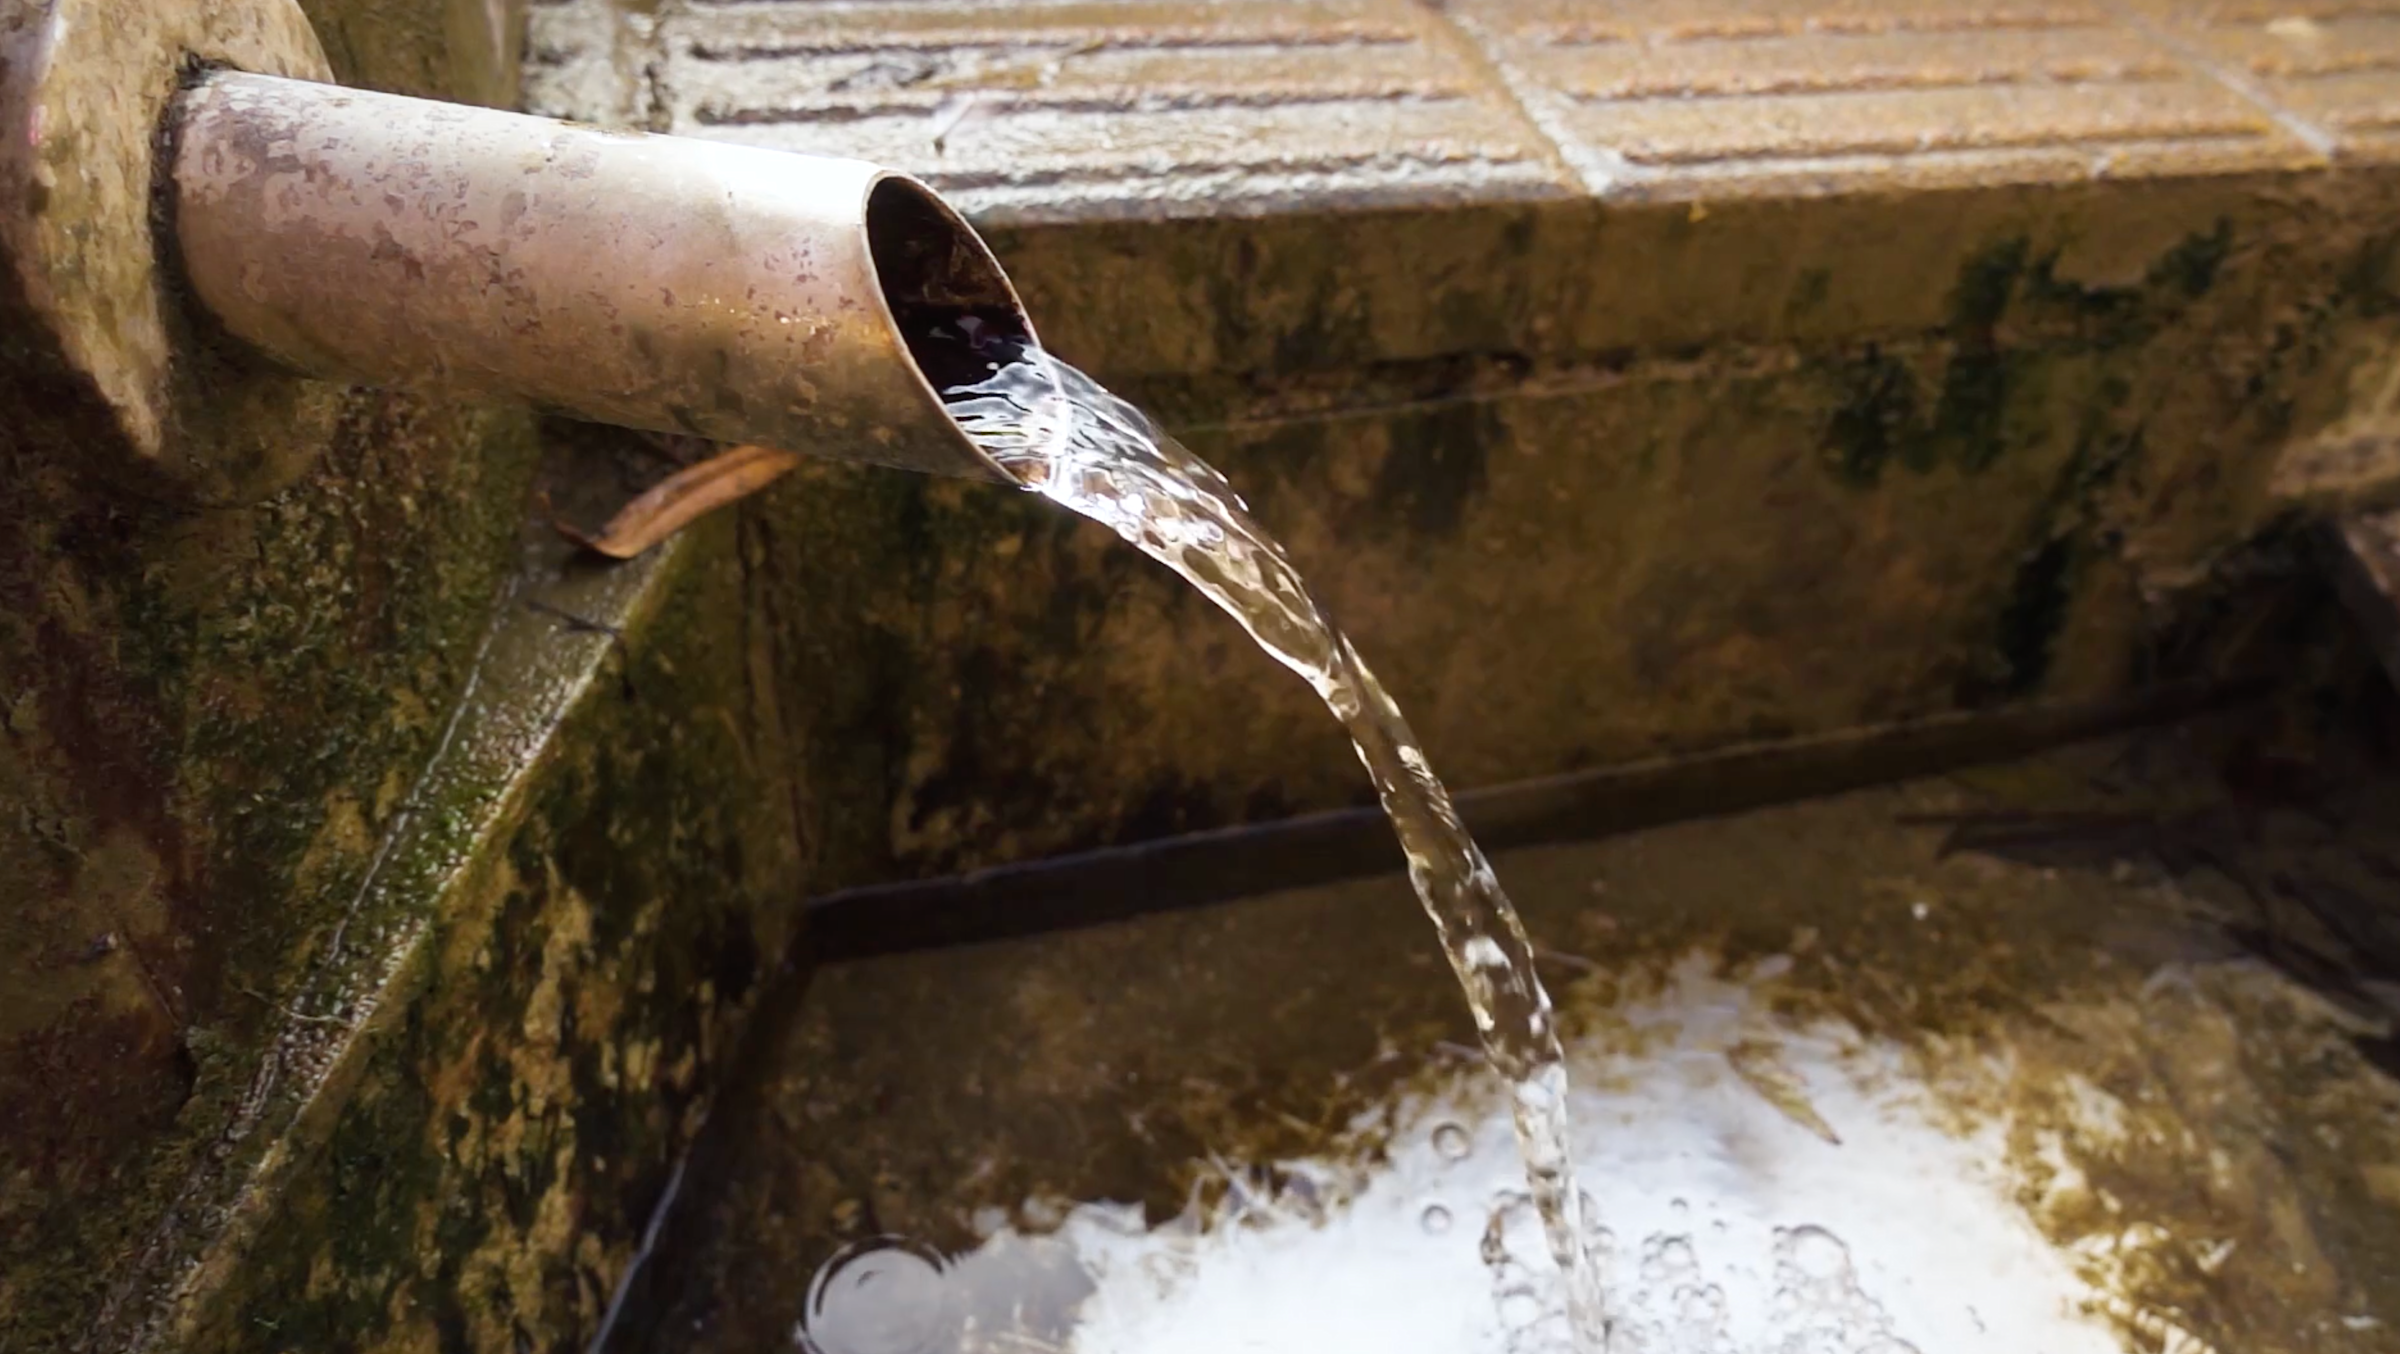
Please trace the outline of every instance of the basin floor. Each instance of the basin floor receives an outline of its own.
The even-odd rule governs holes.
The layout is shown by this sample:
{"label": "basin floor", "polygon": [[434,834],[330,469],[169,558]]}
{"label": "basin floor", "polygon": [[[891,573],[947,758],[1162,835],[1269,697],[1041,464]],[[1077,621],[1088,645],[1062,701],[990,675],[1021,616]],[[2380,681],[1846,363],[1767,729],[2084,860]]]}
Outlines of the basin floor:
{"label": "basin floor", "polygon": [[[1629,1348],[1722,1351],[2400,1351],[2400,928],[2400,783],[2345,737],[2293,751],[2242,718],[2065,748],[2017,763],[1574,845],[1515,850],[1495,862],[1543,952],[1577,1078],[1577,1155],[1620,1328]],[[1521,1197],[1504,1104],[1405,881],[1389,876],[1024,940],[841,963],[813,974],[695,1228],[683,1229],[650,1349],[789,1349],[805,1316],[819,1354],[963,1349],[1108,1351],[1529,1350],[1556,1345],[1556,1286]]]}

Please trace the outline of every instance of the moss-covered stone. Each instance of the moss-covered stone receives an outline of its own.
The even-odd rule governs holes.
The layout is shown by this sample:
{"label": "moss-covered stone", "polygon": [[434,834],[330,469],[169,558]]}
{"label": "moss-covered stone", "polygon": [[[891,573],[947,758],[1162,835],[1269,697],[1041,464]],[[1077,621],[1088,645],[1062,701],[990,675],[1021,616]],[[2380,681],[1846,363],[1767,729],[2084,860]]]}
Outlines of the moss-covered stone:
{"label": "moss-covered stone", "polygon": [[[218,651],[186,634],[180,648],[226,713],[190,726],[250,738],[175,763],[206,816],[157,815],[206,874],[178,880],[131,827],[62,817],[55,841],[10,839],[21,857],[52,851],[81,871],[53,893],[10,897],[12,927],[88,914],[120,929],[61,969],[56,945],[32,948],[34,977],[84,981],[43,1011],[23,1004],[50,988],[12,985],[9,1099],[36,1109],[0,1139],[10,1171],[0,1343],[49,1348],[508,1348],[520,1335],[560,1349],[589,1334],[677,1151],[695,1129],[758,990],[789,949],[801,891],[790,756],[772,694],[775,638],[752,621],[754,583],[735,517],[714,521],[632,566],[580,568],[544,526],[525,537],[526,466],[501,459],[480,583],[450,578],[428,596],[380,590],[377,618],[441,600],[457,617],[422,649],[385,634],[363,651],[317,634],[239,653],[262,694],[245,700]],[[581,516],[623,497],[608,455],[561,446],[542,496]],[[380,694],[381,740],[319,687],[350,667],[359,690]],[[432,697],[396,675],[405,658],[448,682]],[[20,704],[10,752],[19,755],[45,706]],[[434,496],[387,465],[378,483],[402,498]],[[271,609],[222,584],[208,593],[248,615]],[[326,617],[293,607],[288,624],[325,627],[343,615]],[[24,795],[52,784],[38,775],[0,787]],[[424,546],[475,540],[457,523]],[[303,531],[316,556],[355,558]],[[515,577],[496,599],[492,570],[505,561]],[[277,719],[308,700],[318,719]]]}
{"label": "moss-covered stone", "polygon": [[[192,1350],[578,1349],[592,1334],[677,1154],[699,1124],[748,1009],[789,945],[798,896],[786,750],[761,739],[753,682],[763,670],[730,520],[710,525],[647,594],[594,682],[521,775],[466,866],[430,904],[414,964],[420,971],[351,1086],[308,1136],[311,1155],[178,1346]],[[487,697],[503,705],[527,693],[504,686]],[[516,624],[541,629],[558,623],[540,614]]]}
{"label": "moss-covered stone", "polygon": [[526,0],[301,0],[341,83],[414,96],[505,107],[516,105]]}
{"label": "moss-covered stone", "polygon": [[459,695],[517,538],[533,451],[522,421],[380,395],[358,397],[318,468],[294,487],[249,508],[179,512],[132,502],[37,452],[10,448],[0,540],[0,675],[10,709],[0,776],[0,932],[0,1096],[15,1106],[0,1158],[0,1330],[66,1331],[87,1322],[122,1260],[161,1219],[175,1183],[223,1129],[238,1082],[288,1016],[278,1002],[339,920]]}
{"label": "moss-covered stone", "polygon": [[[0,1102],[12,1107],[0,1136],[0,1348],[63,1348],[142,1328],[159,1307],[143,1285],[167,1256],[204,1249],[218,1218],[194,1182],[238,1169],[268,1144],[253,1136],[278,1042],[321,1017],[291,1004],[328,950],[389,957],[389,947],[346,930],[430,759],[452,734],[503,580],[514,571],[536,452],[526,416],[369,392],[344,397],[336,425],[287,427],[275,458],[309,470],[272,497],[238,506],[174,507],[148,501],[79,449],[73,392],[25,362],[1,352],[11,413],[0,439],[0,871]],[[327,0],[309,7],[322,32],[342,37],[344,77],[425,94],[505,100],[514,83],[507,42],[474,49],[474,32],[507,39],[515,9],[477,0],[427,28],[421,4]],[[399,40],[446,25],[437,43]]]}

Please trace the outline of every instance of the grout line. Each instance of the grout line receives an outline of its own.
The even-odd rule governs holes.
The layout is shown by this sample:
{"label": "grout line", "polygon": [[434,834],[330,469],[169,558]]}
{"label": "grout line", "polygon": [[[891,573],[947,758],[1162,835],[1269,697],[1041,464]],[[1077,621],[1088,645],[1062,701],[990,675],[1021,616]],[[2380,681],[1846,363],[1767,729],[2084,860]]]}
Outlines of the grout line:
{"label": "grout line", "polygon": [[1591,47],[1640,44],[1647,41],[1666,46],[1718,44],[1729,46],[1803,38],[1844,40],[1898,37],[2073,32],[2105,27],[2104,21],[2031,19],[2018,22],[1977,21],[1973,19],[1910,21],[1906,16],[1887,25],[1827,23],[1821,19],[1801,23],[1715,28],[1689,26],[1638,36],[1555,29],[1542,38],[1556,47]]}
{"label": "grout line", "polygon": [[1604,197],[1614,183],[1627,176],[1627,169],[1612,156],[1579,154],[1569,148],[1574,143],[1536,109],[1540,96],[1527,91],[1475,29],[1451,15],[1441,0],[1413,0],[1436,33],[1431,36],[1463,61],[1485,87],[1497,94],[1522,128],[1533,136],[1542,153],[1540,158],[1554,171],[1592,197]]}
{"label": "grout line", "polygon": [[1933,75],[1862,71],[1840,82],[1803,76],[1786,77],[1779,82],[1705,85],[1690,78],[1679,83],[1624,81],[1614,87],[1560,94],[1561,98],[1581,106],[1777,99],[1801,100],[1867,94],[1906,94],[1981,89],[2047,89],[2059,86],[2106,88],[2188,81],[2192,72],[2177,65],[2154,69],[2088,75],[2030,67],[2011,71]]}
{"label": "grout line", "polygon": [[2109,10],[2134,31],[2266,113],[2277,124],[2329,163],[2338,155],[2338,141],[2334,134],[2297,114],[2271,97],[2257,82],[2212,57],[2204,49],[2179,38],[2119,0],[2103,0]]}

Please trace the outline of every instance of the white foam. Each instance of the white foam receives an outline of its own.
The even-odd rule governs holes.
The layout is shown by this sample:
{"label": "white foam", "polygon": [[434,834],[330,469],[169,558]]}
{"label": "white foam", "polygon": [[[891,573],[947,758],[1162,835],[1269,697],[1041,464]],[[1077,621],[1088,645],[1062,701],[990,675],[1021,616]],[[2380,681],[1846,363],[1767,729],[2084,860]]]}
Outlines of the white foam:
{"label": "white foam", "polygon": [[[1976,1354],[2116,1354],[2119,1341],[2083,1312],[2100,1301],[2011,1199],[1998,1124],[1963,1139],[1940,1128],[1899,1053],[1839,1026],[1779,1030],[1743,983],[1718,979],[1701,960],[1677,969],[1665,995],[1619,1014],[1648,1033],[1638,1055],[1588,1044],[1572,1051],[1577,1171],[1612,1236],[1601,1245],[1624,1345],[1653,1354]],[[1504,1100],[1487,1074],[1404,1108],[1396,1146],[1351,1200],[1319,1221],[1269,1218],[1205,1231],[1127,1229],[1121,1210],[1077,1210],[1060,1231],[1094,1281],[1070,1347],[1077,1354],[1326,1354],[1475,1354],[1564,1348],[1555,1281],[1529,1210]],[[1769,1041],[1839,1145],[1774,1105],[1733,1070],[1725,1055],[1735,1043]],[[1461,1125],[1473,1143],[1463,1160],[1435,1148],[1435,1128]],[[1423,1217],[1438,1205],[1453,1225],[1428,1230]]]}

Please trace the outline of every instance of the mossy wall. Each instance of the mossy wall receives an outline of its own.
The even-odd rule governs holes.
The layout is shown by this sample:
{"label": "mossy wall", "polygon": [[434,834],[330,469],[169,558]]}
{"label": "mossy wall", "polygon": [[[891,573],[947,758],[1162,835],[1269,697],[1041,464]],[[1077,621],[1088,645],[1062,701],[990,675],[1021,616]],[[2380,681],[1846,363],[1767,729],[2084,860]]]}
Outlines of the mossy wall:
{"label": "mossy wall", "polygon": [[[2229,178],[1670,206],[1574,203],[998,228],[991,235],[1050,345],[1185,430],[1284,541],[1405,706],[1445,775],[1472,786],[2025,701],[2080,703],[2219,669],[2217,651],[2191,638],[2241,630],[2240,579],[2305,505],[2282,472],[2340,431],[2394,370],[2393,183],[2367,173],[2345,179]],[[1366,784],[1308,690],[1261,658],[1228,620],[1104,532],[999,490],[822,469],[781,502],[778,624],[820,661],[792,690],[794,717],[843,768],[830,783],[890,806],[846,847],[865,873],[910,877],[1367,800]],[[2389,437],[2370,439],[2346,493],[2394,482]]]}
{"label": "mossy wall", "polygon": [[526,0],[300,0],[341,83],[389,92],[500,107],[517,105]]}
{"label": "mossy wall", "polygon": [[262,504],[190,513],[126,502],[65,466],[0,449],[0,685],[9,711],[0,753],[0,1099],[13,1107],[0,1146],[0,1333],[68,1330],[90,1319],[118,1262],[160,1220],[171,1185],[209,1145],[265,1041],[289,1019],[279,997],[339,922],[391,820],[444,731],[515,546],[534,448],[522,420],[364,396],[310,476]]}
{"label": "mossy wall", "polygon": [[779,788],[791,760],[759,713],[767,636],[750,623],[733,519],[707,524],[645,596],[591,689],[522,775],[518,801],[448,888],[416,948],[422,976],[344,1094],[329,1101],[305,1133],[315,1163],[294,1175],[273,1216],[174,1346],[195,1351],[578,1350],[596,1327],[678,1155],[699,1125],[752,1007],[788,952],[799,893],[790,795]]}
{"label": "mossy wall", "polygon": [[[90,471],[69,439],[37,435],[42,408],[0,426],[0,1105],[0,1349],[64,1349],[140,1302],[123,1287],[136,1259],[176,1225],[171,1202],[196,1166],[220,1154],[270,1042],[295,1020],[286,1003],[299,974],[336,938],[386,833],[447,730],[516,554],[537,450],[526,416],[365,391],[348,397],[328,443],[289,449],[314,469],[264,502],[201,509],[148,502]],[[330,0],[310,6],[345,78],[433,96],[507,96],[514,65],[457,45],[409,4]]]}

